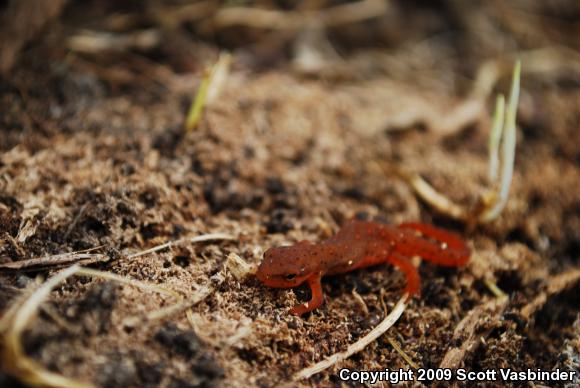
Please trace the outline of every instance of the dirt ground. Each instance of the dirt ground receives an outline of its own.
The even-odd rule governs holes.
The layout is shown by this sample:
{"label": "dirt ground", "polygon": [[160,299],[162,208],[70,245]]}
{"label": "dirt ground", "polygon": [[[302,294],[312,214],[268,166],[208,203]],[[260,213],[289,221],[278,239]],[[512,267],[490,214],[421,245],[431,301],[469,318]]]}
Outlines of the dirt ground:
{"label": "dirt ground", "polygon": [[[23,335],[24,353],[52,372],[99,386],[313,386],[340,385],[338,370],[410,369],[404,355],[422,369],[450,365],[475,371],[501,368],[575,371],[580,385],[580,58],[580,7],[575,0],[490,2],[426,1],[389,1],[373,14],[355,21],[327,11],[346,3],[363,7],[376,2],[313,1],[301,3],[269,1],[222,3],[202,0],[192,12],[186,2],[54,2],[55,9],[34,8],[35,0],[0,2],[5,23],[1,37],[0,126],[0,310],[4,316],[11,304],[68,265],[12,269],[25,260],[94,248],[88,267],[161,286],[187,296],[207,288],[211,293],[190,309],[158,320],[145,320],[145,314],[173,304],[175,299],[114,281],[87,277],[71,277],[53,291]],[[292,382],[293,375],[363,337],[384,318],[383,300],[391,311],[404,289],[405,277],[390,264],[323,279],[326,304],[301,318],[289,314],[290,307],[309,298],[309,288],[270,289],[250,275],[237,278],[227,261],[233,253],[255,269],[266,249],[307,239],[316,243],[329,237],[352,216],[390,223],[422,221],[457,232],[473,250],[468,266],[456,269],[420,263],[421,297],[412,299],[398,323],[363,351],[308,379]],[[408,183],[390,171],[399,168],[418,173],[453,201],[469,206],[486,190],[487,146],[495,93],[508,93],[513,61],[523,59],[515,168],[508,205],[496,221],[471,227],[438,212],[418,198]],[[197,128],[184,131],[185,118],[207,68],[226,50],[232,53],[231,66],[218,98],[208,104]],[[315,12],[326,24],[282,28],[252,15],[233,23],[222,10],[235,6],[253,10],[266,7],[293,21],[296,14]],[[508,64],[481,100],[483,109],[463,115],[459,107],[472,97],[479,70],[488,63]],[[225,232],[235,239],[184,244],[137,257],[135,253],[176,239]],[[27,384],[26,378],[12,369],[4,351],[0,386]],[[451,365],[443,359],[458,348],[464,351]],[[139,324],[127,325],[127,317],[141,317]],[[471,327],[462,332],[457,325],[472,320]],[[564,382],[536,382],[559,387]]]}

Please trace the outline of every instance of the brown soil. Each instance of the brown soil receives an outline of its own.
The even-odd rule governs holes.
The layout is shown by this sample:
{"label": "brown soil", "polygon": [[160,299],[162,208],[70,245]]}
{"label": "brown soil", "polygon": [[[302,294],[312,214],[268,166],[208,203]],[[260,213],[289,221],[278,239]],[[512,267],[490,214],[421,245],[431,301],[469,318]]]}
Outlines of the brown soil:
{"label": "brown soil", "polygon": [[[324,279],[325,305],[302,319],[288,314],[290,306],[309,297],[309,289],[277,290],[264,287],[252,275],[238,281],[224,265],[232,251],[252,266],[259,264],[264,249],[303,240],[319,241],[333,234],[345,220],[355,216],[391,223],[420,220],[461,233],[473,250],[469,265],[460,269],[442,268],[425,262],[420,265],[422,296],[414,299],[388,334],[419,367],[438,368],[448,351],[467,339],[454,334],[457,324],[471,312],[496,298],[486,283],[493,282],[510,297],[502,308],[480,317],[474,333],[481,338],[459,363],[468,370],[509,367],[574,370],[580,375],[580,283],[577,277],[559,288],[557,275],[578,271],[580,254],[580,77],[578,57],[580,11],[576,1],[538,2],[486,3],[394,1],[384,17],[331,28],[326,33],[340,55],[308,75],[292,66],[292,45],[302,39],[298,33],[272,33],[246,26],[208,29],[201,20],[161,26],[141,8],[119,9],[114,2],[71,2],[28,43],[0,82],[0,262],[6,263],[96,247],[109,259],[91,267],[170,288],[187,296],[220,272],[226,277],[210,296],[192,308],[198,324],[193,329],[184,313],[129,329],[121,323],[126,317],[170,305],[171,299],[112,282],[76,277],[59,287],[24,336],[26,353],[48,369],[101,386],[272,386],[289,381],[296,372],[346,348],[382,321],[381,288],[388,308],[392,308],[404,286],[404,276],[389,265]],[[507,207],[497,221],[471,230],[421,203],[406,182],[385,172],[398,166],[419,173],[457,203],[470,204],[484,190],[487,170],[487,139],[493,99],[489,97],[485,116],[448,131],[438,130],[438,116],[442,120],[468,95],[479,66],[489,59],[510,58],[517,50],[569,46],[572,66],[557,63],[553,70],[528,72],[524,61],[515,174]],[[86,29],[126,32],[155,27],[162,42],[152,47],[89,54],[67,49],[67,39]],[[233,66],[218,100],[208,107],[198,128],[186,134],[182,124],[205,67],[215,62],[223,47],[233,50]],[[341,367],[356,369],[409,368],[384,335],[363,351],[298,385],[339,384],[337,373]],[[21,292],[58,269],[0,272],[0,309],[4,311]],[[127,255],[178,238],[222,231],[237,236],[235,241],[188,244],[132,259]],[[120,13],[130,13],[136,19],[120,28],[112,19]],[[506,73],[493,91],[508,92],[510,76]],[[0,372],[0,384],[17,383],[17,379]],[[359,292],[368,309],[366,314],[351,291]],[[528,305],[542,295],[546,297],[533,308]]]}

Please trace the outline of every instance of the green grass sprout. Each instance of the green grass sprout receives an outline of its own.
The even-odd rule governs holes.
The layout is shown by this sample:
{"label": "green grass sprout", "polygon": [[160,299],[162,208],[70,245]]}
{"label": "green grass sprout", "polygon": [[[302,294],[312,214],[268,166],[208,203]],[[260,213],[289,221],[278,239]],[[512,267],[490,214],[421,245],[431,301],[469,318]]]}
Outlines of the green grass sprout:
{"label": "green grass sprout", "polygon": [[489,188],[487,192],[480,194],[476,205],[472,207],[463,206],[455,203],[436,190],[418,174],[408,172],[401,168],[396,169],[396,174],[406,180],[420,198],[439,212],[455,219],[463,221],[471,225],[493,221],[500,215],[507,203],[514,171],[516,143],[516,118],[520,91],[521,61],[517,60],[514,67],[509,99],[506,110],[505,98],[502,94],[497,97],[494,111],[493,120],[488,143],[488,168]]}
{"label": "green grass sprout", "polygon": [[208,87],[209,86],[212,72],[211,70],[207,69],[204,74],[201,81],[196,95],[193,101],[186,119],[185,126],[186,131],[190,132],[196,128],[201,118],[204,106],[205,106]]}
{"label": "green grass sprout", "polygon": [[492,185],[496,182],[498,174],[499,162],[499,147],[504,126],[505,106],[505,98],[502,93],[497,97],[492,128],[489,139],[489,169],[488,173],[489,181]]}
{"label": "green grass sprout", "polygon": [[206,69],[200,83],[200,85],[190,107],[185,123],[185,131],[190,132],[197,127],[202,117],[205,106],[216,100],[228,75],[231,62],[231,55],[227,53],[221,53],[216,63],[210,68]]}
{"label": "green grass sprout", "polygon": [[482,213],[479,219],[484,222],[488,222],[497,218],[506,205],[508,198],[514,169],[516,141],[516,123],[517,109],[520,91],[521,61],[518,60],[515,65],[513,73],[510,95],[507,110],[505,117],[502,140],[501,178],[498,198],[493,206],[486,211]]}

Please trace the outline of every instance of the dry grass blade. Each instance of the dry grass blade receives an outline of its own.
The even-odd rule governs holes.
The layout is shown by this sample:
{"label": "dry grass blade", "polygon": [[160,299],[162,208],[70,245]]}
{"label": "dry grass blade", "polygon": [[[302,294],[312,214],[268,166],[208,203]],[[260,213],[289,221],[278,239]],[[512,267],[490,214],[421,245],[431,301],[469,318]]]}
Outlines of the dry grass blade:
{"label": "dry grass blade", "polygon": [[[32,320],[40,305],[47,297],[52,289],[67,278],[73,275],[78,275],[94,277],[111,280],[136,287],[146,291],[150,291],[177,298],[179,302],[170,307],[150,313],[146,316],[147,320],[159,319],[179,312],[189,308],[210,295],[215,287],[204,287],[185,301],[182,295],[176,292],[157,285],[142,282],[111,273],[73,265],[47,280],[39,289],[26,298],[19,298],[16,303],[10,306],[0,321],[0,329],[3,345],[1,354],[5,371],[32,386],[69,387],[91,387],[91,384],[67,378],[47,370],[42,366],[25,355],[21,340],[22,334],[27,324]],[[93,260],[95,255],[79,252],[65,254],[30,260],[23,263],[14,263],[17,269],[41,265],[45,266],[49,263],[62,265],[76,259],[89,258]],[[130,256],[136,257],[161,250],[185,242],[197,242],[221,239],[234,239],[226,234],[216,233],[173,241]],[[218,284],[223,281],[223,276],[217,279]]]}
{"label": "dry grass blade", "polygon": [[[134,286],[143,290],[155,292],[183,300],[182,296],[177,292],[155,285],[120,276],[115,274],[73,265],[50,278],[34,292],[24,300],[18,299],[8,310],[0,322],[0,331],[3,335],[2,359],[5,371],[11,375],[32,386],[67,387],[75,388],[82,387],[91,387],[91,384],[67,378],[47,370],[42,366],[25,355],[21,341],[22,333],[37,313],[40,305],[57,285],[72,275],[80,275],[112,280],[124,284]],[[176,304],[153,314],[156,318],[161,316],[160,312],[164,312],[164,316],[184,310],[203,299],[210,293],[211,289],[207,288],[199,291],[186,302]]]}
{"label": "dry grass blade", "polygon": [[226,52],[221,52],[217,62],[214,66],[212,70],[212,76],[207,90],[206,101],[207,105],[211,104],[217,100],[228,77],[232,60],[232,55]]}
{"label": "dry grass blade", "polygon": [[404,360],[414,369],[419,369],[419,365],[414,362],[410,357],[408,354],[406,354],[400,345],[396,340],[389,336],[386,337],[388,341]]}
{"label": "dry grass blade", "polygon": [[179,297],[180,301],[175,304],[149,313],[144,316],[135,316],[126,318],[123,322],[124,326],[132,327],[136,326],[143,322],[162,319],[190,308],[202,301],[214,291],[224,280],[224,276],[220,272],[219,276],[215,276],[214,279],[216,284],[211,286],[203,286],[185,300],[180,296]]}
{"label": "dry grass blade", "polygon": [[445,196],[436,190],[420,176],[417,174],[402,174],[421,199],[442,214],[445,214],[452,218],[460,220],[466,220],[467,209],[464,208],[454,203]]}
{"label": "dry grass blade", "polygon": [[139,257],[165,249],[187,243],[195,243],[216,240],[235,240],[235,237],[228,234],[222,233],[214,233],[212,234],[208,234],[192,237],[188,237],[168,242],[151,248],[143,251],[128,255],[127,257],[131,259]]}
{"label": "dry grass blade", "polygon": [[332,366],[356,353],[361,351],[367,346],[386,332],[391,327],[395,324],[405,310],[408,294],[404,294],[397,303],[391,313],[386,316],[383,321],[366,335],[351,345],[343,352],[337,353],[314,365],[304,369],[295,375],[294,379],[295,381],[307,378],[324,370]]}
{"label": "dry grass blade", "polygon": [[356,288],[353,288],[352,293],[352,294],[356,302],[360,307],[365,316],[366,316],[369,314],[369,310],[364,300],[360,294],[356,291]]}
{"label": "dry grass blade", "polygon": [[[144,321],[149,321],[158,320],[177,313],[185,310],[193,306],[210,295],[213,289],[208,287],[202,287],[201,289],[196,291],[188,300],[182,301],[168,307],[154,311],[148,314],[144,317]],[[127,326],[134,326],[143,321],[142,317],[130,317],[125,320],[124,323]]]}
{"label": "dry grass blade", "polygon": [[75,274],[86,276],[99,278],[103,279],[110,280],[123,284],[130,285],[145,291],[149,291],[177,298],[181,298],[180,294],[172,290],[153,284],[147,283],[108,272],[96,270],[88,268],[83,267],[79,267]]}
{"label": "dry grass blade", "polygon": [[484,283],[488,289],[492,292],[492,294],[498,298],[503,298],[508,296],[504,291],[499,288],[495,281],[488,279],[484,279]]}
{"label": "dry grass blade", "polygon": [[91,387],[91,384],[67,378],[47,370],[42,366],[27,356],[24,352],[21,341],[22,334],[27,326],[37,313],[39,306],[48,296],[51,290],[63,281],[77,272],[80,268],[76,265],[62,271],[49,279],[32,294],[18,309],[14,314],[12,323],[7,329],[4,335],[4,340],[2,356],[4,368],[7,373],[16,377],[27,384],[34,386],[65,387],[75,388],[80,387]]}
{"label": "dry grass blade", "polygon": [[496,83],[505,72],[503,61],[494,60],[490,60],[481,65],[477,72],[476,78],[471,93],[472,95],[485,100],[490,96]]}
{"label": "dry grass blade", "polygon": [[11,324],[15,315],[19,308],[29,296],[30,293],[28,289],[26,289],[19,296],[12,300],[12,302],[7,309],[2,312],[3,314],[0,320],[0,333],[4,333],[8,328]]}

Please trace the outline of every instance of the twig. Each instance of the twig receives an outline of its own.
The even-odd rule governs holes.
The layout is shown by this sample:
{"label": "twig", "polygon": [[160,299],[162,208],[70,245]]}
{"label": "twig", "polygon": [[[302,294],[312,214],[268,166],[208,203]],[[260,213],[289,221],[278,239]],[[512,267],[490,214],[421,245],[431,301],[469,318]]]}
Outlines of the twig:
{"label": "twig", "polygon": [[68,227],[66,232],[64,236],[63,237],[64,240],[67,240],[73,230],[74,229],[86,210],[88,206],[88,203],[86,203],[81,206],[75,217]]}
{"label": "twig", "polygon": [[249,264],[243,260],[240,256],[233,252],[228,255],[225,264],[225,266],[229,271],[238,281],[243,279],[252,273],[256,271],[256,267]]}
{"label": "twig", "polygon": [[39,270],[56,267],[60,267],[72,264],[92,264],[98,262],[105,262],[110,259],[107,255],[100,253],[85,253],[102,247],[103,246],[99,246],[88,250],[65,253],[30,259],[13,262],[4,263],[0,264],[0,270]]}
{"label": "twig", "polygon": [[379,0],[365,0],[361,1],[339,5],[329,8],[320,12],[320,19],[323,26],[329,27],[355,23],[365,20],[377,17],[384,14],[387,10],[389,5],[389,1]]}
{"label": "twig", "polygon": [[223,28],[240,25],[254,28],[271,29],[276,29],[281,30],[288,29],[297,30],[302,24],[300,12],[292,11],[283,12],[281,11],[253,8],[249,7],[235,6],[237,7],[225,7],[220,9],[216,14],[213,21],[217,28]]}
{"label": "twig", "polygon": [[[453,338],[456,342],[462,340],[459,346],[450,348],[446,353],[439,367],[442,368],[458,368],[466,356],[476,350],[481,342],[480,339],[488,336],[494,326],[499,324],[501,315],[505,309],[509,300],[506,296],[502,298],[496,298],[474,308],[467,315],[457,326],[454,331]],[[488,329],[483,333],[477,333],[476,330],[482,320],[486,320]]]}
{"label": "twig", "polygon": [[406,308],[406,302],[409,295],[405,293],[397,303],[389,315],[387,315],[383,321],[366,335],[351,345],[343,352],[337,353],[314,365],[304,369],[295,375],[294,380],[296,381],[307,378],[328,368],[358,352],[362,351],[365,347],[377,339],[396,323]]}
{"label": "twig", "polygon": [[3,13],[0,19],[0,36],[4,37],[0,41],[0,74],[7,75],[15,63],[22,48],[32,41],[49,21],[56,18],[63,10],[68,2],[68,0],[58,0],[38,2],[34,0],[21,0],[15,1],[5,2],[2,9]]}
{"label": "twig", "polygon": [[20,244],[25,243],[28,238],[34,235],[39,224],[39,223],[29,218],[22,221],[16,236],[16,241]]}
{"label": "twig", "polygon": [[120,31],[132,30],[143,25],[144,21],[159,25],[165,30],[175,29],[182,24],[186,22],[195,22],[199,20],[209,18],[220,5],[215,0],[201,0],[193,3],[180,4],[173,6],[165,4],[157,6],[148,7],[147,5],[139,8],[137,12],[133,13],[114,13],[106,17],[102,23],[102,27],[107,30]]}
{"label": "twig", "polygon": [[536,298],[521,309],[522,316],[526,318],[530,317],[541,307],[545,304],[548,299],[548,297],[558,293],[579,281],[580,281],[580,269],[575,268],[547,279],[548,285],[546,291],[540,293]]}
{"label": "twig", "polygon": [[67,41],[67,45],[70,50],[81,53],[90,54],[98,54],[104,51],[112,50],[117,51],[126,51],[136,48],[140,50],[150,50],[158,46],[161,42],[161,35],[159,30],[153,29],[148,29],[124,34],[118,34],[109,32],[95,31],[84,31],[74,36],[70,37]]}
{"label": "twig", "polygon": [[239,25],[255,28],[283,30],[292,30],[296,31],[308,25],[315,23],[323,27],[336,26],[358,22],[379,16],[385,13],[387,9],[387,5],[385,1],[381,0],[364,0],[362,1],[340,5],[323,10],[311,11],[281,11],[255,8],[238,6],[239,7],[225,7],[220,9],[216,14],[214,18],[214,23],[217,28],[224,28]]}
{"label": "twig", "polygon": [[[480,344],[482,338],[486,338],[493,329],[501,324],[501,316],[508,304],[509,298],[504,296],[492,300],[476,307],[468,313],[466,317],[458,324],[454,332],[453,340],[463,340],[459,346],[450,348],[445,355],[439,367],[442,368],[458,368],[467,355],[474,352]],[[529,303],[521,309],[521,313],[524,318],[528,319],[541,307],[547,302],[549,296],[556,294],[574,284],[580,280],[580,269],[573,269],[561,274],[551,277],[547,281],[547,289],[541,293]],[[481,322],[486,322],[486,330],[483,332],[476,332]]]}
{"label": "twig", "polygon": [[365,316],[369,314],[369,311],[367,306],[364,300],[361,296],[356,290],[356,288],[353,288],[352,293],[353,296],[363,311]]}

